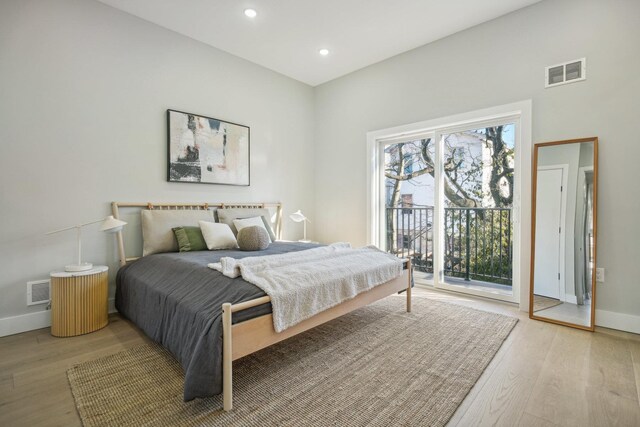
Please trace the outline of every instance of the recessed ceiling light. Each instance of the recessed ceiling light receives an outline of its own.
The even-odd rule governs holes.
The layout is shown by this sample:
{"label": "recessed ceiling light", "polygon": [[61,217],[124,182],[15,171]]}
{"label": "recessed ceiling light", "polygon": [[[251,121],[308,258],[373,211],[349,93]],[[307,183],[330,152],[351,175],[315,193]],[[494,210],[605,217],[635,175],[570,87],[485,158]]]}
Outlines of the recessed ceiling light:
{"label": "recessed ceiling light", "polygon": [[328,49],[324,48],[318,51],[320,55],[325,56],[326,56],[330,53]]}
{"label": "recessed ceiling light", "polygon": [[256,10],[249,8],[247,9],[245,9],[244,12],[245,15],[250,18],[253,18],[257,16],[257,14]]}

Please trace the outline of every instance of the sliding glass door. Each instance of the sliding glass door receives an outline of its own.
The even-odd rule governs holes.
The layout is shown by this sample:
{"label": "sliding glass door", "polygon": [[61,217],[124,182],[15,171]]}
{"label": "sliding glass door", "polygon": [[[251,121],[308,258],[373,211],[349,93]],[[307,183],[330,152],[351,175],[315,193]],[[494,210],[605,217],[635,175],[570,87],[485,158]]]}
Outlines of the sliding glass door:
{"label": "sliding glass door", "polygon": [[480,122],[457,127],[444,127],[410,137],[381,141],[378,172],[381,185],[379,221],[380,237],[378,244],[389,252],[412,260],[416,281],[437,287],[510,301],[515,301],[514,282],[514,200],[517,200],[516,171],[516,155],[519,135],[517,117]]}
{"label": "sliding glass door", "polygon": [[404,258],[412,258],[416,278],[432,284],[434,269],[434,209],[436,197],[435,192],[434,167],[435,147],[433,135],[424,135],[419,139],[391,143],[384,145],[384,163],[383,167],[384,191],[384,211],[381,217],[384,218],[384,246],[387,251]]}
{"label": "sliding glass door", "polygon": [[441,133],[442,154],[441,159],[443,194],[442,240],[443,244],[441,254],[443,276],[437,286],[454,290],[465,291],[502,299],[510,299],[513,295],[513,210],[515,167],[515,146],[516,124],[511,123],[499,124]]}

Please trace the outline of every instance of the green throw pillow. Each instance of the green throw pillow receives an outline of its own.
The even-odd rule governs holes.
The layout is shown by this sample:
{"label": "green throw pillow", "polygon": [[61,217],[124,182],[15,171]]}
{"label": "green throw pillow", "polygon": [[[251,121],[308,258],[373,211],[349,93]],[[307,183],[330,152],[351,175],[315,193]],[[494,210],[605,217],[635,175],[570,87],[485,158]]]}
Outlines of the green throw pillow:
{"label": "green throw pillow", "polygon": [[207,246],[199,226],[186,226],[184,227],[178,227],[172,228],[178,244],[179,252],[200,251],[207,250]]}

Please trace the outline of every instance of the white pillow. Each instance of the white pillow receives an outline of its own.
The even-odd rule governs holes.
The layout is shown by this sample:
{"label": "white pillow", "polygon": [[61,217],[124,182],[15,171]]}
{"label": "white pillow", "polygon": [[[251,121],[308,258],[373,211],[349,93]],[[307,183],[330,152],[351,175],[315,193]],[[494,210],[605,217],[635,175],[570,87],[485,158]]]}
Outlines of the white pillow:
{"label": "white pillow", "polygon": [[228,224],[224,224],[205,221],[198,221],[205,241],[209,250],[224,249],[233,249],[238,248],[236,239]]}
{"label": "white pillow", "polygon": [[[258,226],[264,229],[269,234],[263,222],[262,217],[258,216],[259,217],[255,217],[243,219],[235,219],[232,221],[238,232],[243,228],[251,226]],[[269,238],[269,241],[272,242],[271,238]]]}

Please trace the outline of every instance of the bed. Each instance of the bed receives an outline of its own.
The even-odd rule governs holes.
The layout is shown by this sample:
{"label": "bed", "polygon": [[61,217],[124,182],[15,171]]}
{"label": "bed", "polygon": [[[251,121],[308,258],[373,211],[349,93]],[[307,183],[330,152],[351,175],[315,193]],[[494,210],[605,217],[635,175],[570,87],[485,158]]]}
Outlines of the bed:
{"label": "bed", "polygon": [[[229,250],[160,253],[139,258],[126,256],[123,231],[117,234],[118,249],[121,267],[116,278],[116,307],[121,314],[132,321],[150,337],[171,352],[181,364],[185,372],[184,400],[222,393],[224,411],[232,410],[232,363],[236,360],[394,293],[406,290],[407,311],[411,311],[411,266],[407,259],[402,276],[377,286],[279,333],[274,331],[270,298],[258,287],[239,278],[231,279],[207,267],[208,263],[215,262],[222,257],[244,258],[257,253]],[[112,209],[114,217],[121,218],[122,209],[138,211],[142,209],[204,210],[232,208],[270,208],[274,210],[274,222],[277,238],[281,236],[282,205],[278,203],[242,204],[175,204],[121,203],[113,202]],[[308,243],[276,241],[265,251],[261,251],[259,255],[280,254],[304,250],[320,246]]]}

